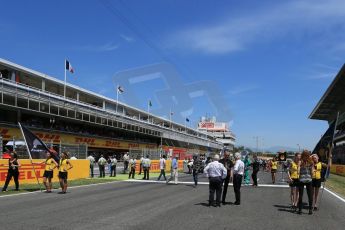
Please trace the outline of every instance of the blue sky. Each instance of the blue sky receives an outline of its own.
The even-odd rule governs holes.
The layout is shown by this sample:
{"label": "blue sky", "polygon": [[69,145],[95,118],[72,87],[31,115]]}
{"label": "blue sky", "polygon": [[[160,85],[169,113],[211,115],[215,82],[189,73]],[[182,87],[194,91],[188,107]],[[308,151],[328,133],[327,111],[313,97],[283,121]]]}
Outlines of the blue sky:
{"label": "blue sky", "polygon": [[[161,1],[157,0],[139,1],[104,1],[15,1],[2,1],[0,48],[0,57],[60,79],[64,75],[63,63],[65,58],[69,59],[76,72],[68,77],[69,82],[109,97],[116,98],[114,87],[119,72],[168,63],[176,70],[179,76],[161,78],[157,75],[149,77],[139,84],[132,84],[119,99],[129,102],[133,98],[128,92],[136,92],[138,95],[133,105],[146,110],[148,100],[152,99],[153,105],[151,111],[161,116],[168,116],[170,108],[174,111],[184,111],[173,116],[174,120],[183,123],[186,116],[191,120],[189,125],[194,127],[200,117],[206,115],[215,115],[230,123],[240,145],[255,146],[254,136],[260,136],[260,147],[283,146],[313,148],[327,127],[326,122],[309,120],[308,116],[345,61],[345,0],[255,1]],[[162,102],[161,91],[166,90],[172,97],[186,95],[191,98],[167,105]],[[219,105],[212,104],[212,98],[222,102],[229,113],[219,115]],[[179,88],[167,83],[166,78],[181,83]],[[203,87],[199,92],[188,92],[193,87]]]}

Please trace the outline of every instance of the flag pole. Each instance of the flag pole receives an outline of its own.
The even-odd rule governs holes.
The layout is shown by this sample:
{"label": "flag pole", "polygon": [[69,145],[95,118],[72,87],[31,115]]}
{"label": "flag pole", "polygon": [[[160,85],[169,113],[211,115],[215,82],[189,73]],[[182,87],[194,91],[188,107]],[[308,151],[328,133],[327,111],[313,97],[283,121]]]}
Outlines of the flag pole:
{"label": "flag pole", "polygon": [[35,176],[41,192],[42,192],[42,188],[40,183],[39,182],[38,176],[37,176],[35,168],[33,164],[32,157],[27,143],[22,127],[20,123],[21,122],[18,122],[21,132],[23,136],[24,140],[29,156],[30,160]]}
{"label": "flag pole", "polygon": [[66,65],[66,60],[65,58],[64,69],[64,98],[66,98],[66,84],[67,80]]}
{"label": "flag pole", "polygon": [[118,90],[119,86],[120,85],[117,85],[116,90],[117,93],[116,98],[116,115],[118,112],[118,104],[119,92],[119,88]]}
{"label": "flag pole", "polygon": [[[335,132],[338,124],[339,116],[339,112],[338,110],[337,117],[335,123],[331,144],[328,155],[328,162],[326,171],[325,175],[325,179],[329,173],[332,162],[332,158],[333,144],[335,136]],[[326,183],[326,180],[324,180],[321,193],[319,200],[318,208],[319,207],[320,209],[321,201],[325,187]]]}
{"label": "flag pole", "polygon": [[148,122],[150,122],[150,99],[148,102]]}
{"label": "flag pole", "polygon": [[170,115],[169,113],[170,117],[170,128],[172,128],[172,111],[170,107]]}

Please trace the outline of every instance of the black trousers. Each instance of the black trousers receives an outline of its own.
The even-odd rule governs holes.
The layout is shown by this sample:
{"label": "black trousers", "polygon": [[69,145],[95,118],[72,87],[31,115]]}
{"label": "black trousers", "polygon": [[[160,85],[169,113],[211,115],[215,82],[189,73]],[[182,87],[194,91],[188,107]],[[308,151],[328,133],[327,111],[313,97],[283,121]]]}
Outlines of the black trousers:
{"label": "black trousers", "polygon": [[94,177],[94,165],[92,164],[90,164],[90,167],[91,177]]}
{"label": "black trousers", "polygon": [[20,189],[19,188],[19,179],[18,181],[19,175],[19,171],[17,170],[8,170],[8,172],[5,183],[4,188],[3,186],[2,191],[6,191],[9,183],[11,180],[13,176],[14,179],[16,190]]}
{"label": "black trousers", "polygon": [[110,176],[112,176],[116,177],[116,165],[112,165],[114,166],[111,166],[111,171]]}
{"label": "black trousers", "polygon": [[212,204],[214,201],[214,193],[216,193],[216,204],[218,205],[220,204],[220,200],[222,191],[222,178],[220,177],[210,177],[209,180],[209,204]]}
{"label": "black trousers", "polygon": [[235,203],[240,204],[241,197],[240,190],[242,182],[242,175],[238,174],[235,174],[234,177],[233,185],[234,189],[235,197],[236,200]]}
{"label": "black trousers", "polygon": [[223,184],[223,188],[222,199],[222,203],[225,203],[225,201],[227,193],[228,185],[230,180],[230,176],[228,176],[224,179]]}
{"label": "black trousers", "polygon": [[257,181],[257,177],[258,171],[253,171],[252,174],[253,185],[257,186],[258,185]]}
{"label": "black trousers", "polygon": [[299,187],[298,185],[299,191],[299,197],[298,206],[299,210],[302,210],[303,202],[303,198],[304,186],[306,187],[308,199],[309,205],[309,209],[312,209],[313,199],[313,193],[312,184],[311,182],[305,183],[300,182]]}
{"label": "black trousers", "polygon": [[142,163],[140,163],[139,174],[137,175],[141,175],[143,167],[142,168]]}
{"label": "black trousers", "polygon": [[143,167],[144,174],[144,178],[142,179],[146,180],[144,179],[149,180],[149,167]]}
{"label": "black trousers", "polygon": [[128,161],[124,161],[124,174],[128,169],[129,162]]}
{"label": "black trousers", "polygon": [[164,180],[166,180],[165,171],[164,169],[161,169],[160,174],[157,180],[161,180],[160,179],[163,174]]}
{"label": "black trousers", "polygon": [[105,177],[105,166],[103,165],[99,165],[100,177]]}
{"label": "black trousers", "polygon": [[129,177],[128,178],[132,177],[132,179],[134,179],[135,173],[135,167],[131,167],[129,174]]}

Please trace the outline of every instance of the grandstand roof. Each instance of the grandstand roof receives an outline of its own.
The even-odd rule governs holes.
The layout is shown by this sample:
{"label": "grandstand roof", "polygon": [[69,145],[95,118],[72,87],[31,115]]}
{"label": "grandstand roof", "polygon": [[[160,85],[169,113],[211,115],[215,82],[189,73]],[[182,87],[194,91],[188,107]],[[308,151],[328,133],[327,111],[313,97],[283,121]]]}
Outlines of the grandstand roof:
{"label": "grandstand roof", "polygon": [[324,94],[312,112],[309,116],[310,119],[325,120],[331,122],[335,120],[338,112],[345,112],[345,63],[338,73],[333,81]]}

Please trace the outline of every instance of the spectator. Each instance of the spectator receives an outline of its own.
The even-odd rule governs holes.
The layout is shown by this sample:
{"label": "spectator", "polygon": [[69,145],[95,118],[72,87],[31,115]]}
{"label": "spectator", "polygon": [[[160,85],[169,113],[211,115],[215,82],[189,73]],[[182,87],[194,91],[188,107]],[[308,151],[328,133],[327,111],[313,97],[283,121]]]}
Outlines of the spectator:
{"label": "spectator", "polygon": [[129,161],[130,170],[129,175],[128,179],[129,178],[132,177],[132,179],[134,179],[136,166],[136,161],[133,156]]}
{"label": "spectator", "polygon": [[129,156],[128,153],[126,153],[123,155],[124,167],[124,173],[126,173],[128,169],[129,160]]}
{"label": "spectator", "polygon": [[174,156],[176,157],[172,160],[171,167],[171,175],[169,179],[168,179],[166,183],[168,184],[173,178],[174,180],[174,184],[177,185],[178,183],[178,156]]}
{"label": "spectator", "polygon": [[90,166],[91,178],[95,177],[94,176],[94,170],[95,158],[91,155],[90,154],[87,158],[90,162]]}
{"label": "spectator", "polygon": [[151,166],[151,162],[148,155],[145,155],[147,156],[143,159],[142,164],[143,169],[144,173],[144,178],[142,179],[146,180],[149,180],[149,171]]}
{"label": "spectator", "polygon": [[201,167],[202,163],[198,158],[198,155],[197,154],[193,154],[193,165],[191,166],[193,175],[194,185],[194,189],[197,186],[198,182],[198,174]]}
{"label": "spectator", "polygon": [[102,154],[98,161],[98,163],[100,175],[99,177],[101,178],[103,177],[104,179],[105,175],[105,166],[107,162],[105,158],[103,156]]}
{"label": "spectator", "polygon": [[226,202],[225,203],[227,192],[229,182],[232,180],[232,169],[234,165],[232,161],[230,160],[229,156],[230,156],[229,152],[225,152],[224,154],[224,158],[223,158],[218,162],[222,163],[227,170],[227,175],[223,182],[223,186],[222,201],[223,206]]}
{"label": "spectator", "polygon": [[6,192],[7,190],[8,185],[12,178],[12,177],[14,178],[15,186],[15,190],[18,191],[19,191],[19,167],[21,166],[16,153],[14,152],[13,151],[10,155],[10,159],[8,159],[8,165],[2,164],[2,166],[8,166],[8,170],[6,179],[4,187],[2,188],[2,192]]}
{"label": "spectator", "polygon": [[117,160],[115,156],[113,156],[112,155],[110,164],[111,166],[110,177],[116,177],[116,172]]}
{"label": "spectator", "polygon": [[233,172],[234,179],[233,184],[235,196],[235,200],[236,199],[234,204],[236,205],[240,205],[241,201],[241,195],[240,191],[241,187],[242,179],[244,172],[244,164],[241,160],[241,154],[237,152],[235,155],[235,163],[234,167]]}
{"label": "spectator", "polygon": [[166,181],[165,171],[166,165],[166,157],[167,156],[163,155],[160,160],[160,174],[157,180],[160,181],[161,176],[163,176],[165,181]]}
{"label": "spectator", "polygon": [[309,204],[309,214],[310,216],[313,212],[312,207],[313,203],[312,184],[312,180],[313,168],[314,166],[312,161],[310,158],[310,153],[307,149],[302,152],[301,159],[300,169],[299,178],[299,200],[298,205],[299,211],[298,209],[298,214],[302,214],[302,210],[303,202],[302,204],[303,198],[304,185],[306,187]]}
{"label": "spectator", "polygon": [[227,171],[223,164],[219,163],[219,155],[216,154],[213,159],[213,162],[212,162],[205,167],[204,172],[209,179],[209,206],[214,205],[214,194],[216,191],[216,201],[215,206],[221,207],[220,206],[220,202],[222,189],[222,185],[223,179],[225,179],[227,175]]}

